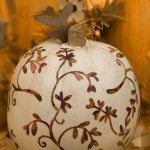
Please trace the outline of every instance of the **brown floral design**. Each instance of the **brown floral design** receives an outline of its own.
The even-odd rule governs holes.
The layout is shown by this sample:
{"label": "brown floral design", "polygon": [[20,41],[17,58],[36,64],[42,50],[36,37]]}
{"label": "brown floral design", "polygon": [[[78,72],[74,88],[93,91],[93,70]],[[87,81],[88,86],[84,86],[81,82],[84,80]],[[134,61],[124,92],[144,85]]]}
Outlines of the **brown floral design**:
{"label": "brown floral design", "polygon": [[[98,148],[99,144],[97,140],[96,142],[95,136],[100,136],[103,134],[98,131],[97,127],[93,127],[90,131],[88,127],[90,125],[90,121],[85,121],[77,125],[70,127],[66,129],[56,138],[54,132],[54,128],[55,124],[62,125],[66,122],[64,119],[58,121],[58,115],[62,112],[66,114],[72,107],[69,102],[74,95],[64,95],[63,91],[56,93],[57,87],[61,80],[68,75],[73,75],[77,81],[80,81],[86,79],[87,83],[87,87],[86,90],[88,93],[92,92],[96,92],[96,88],[92,81],[98,82],[99,80],[97,76],[97,73],[93,72],[86,73],[82,71],[70,71],[60,75],[60,71],[63,67],[63,66],[67,64],[71,67],[77,63],[77,60],[75,59],[74,50],[69,48],[61,48],[56,54],[59,59],[61,63],[57,70],[56,75],[56,81],[53,88],[50,96],[50,100],[52,105],[56,112],[51,121],[47,121],[43,120],[37,113],[33,113],[33,120],[27,124],[23,126],[23,131],[24,129],[27,135],[33,134],[31,135],[36,137],[38,130],[38,124],[42,124],[42,125],[47,127],[48,131],[47,135],[41,135],[38,139],[38,144],[43,148],[47,147],[47,142],[43,139],[48,139],[52,141],[60,150],[64,150],[64,148],[61,144],[62,138],[67,132],[72,131],[72,135],[73,139],[79,138],[79,130],[82,130],[82,134],[80,138],[81,140],[81,144],[85,144],[84,143],[89,141],[87,149],[92,149],[94,146]],[[120,90],[124,84],[127,79],[133,84],[133,88],[130,93],[134,96],[130,100],[130,106],[126,107],[127,115],[125,121],[125,125],[120,125],[120,131],[118,134],[113,125],[112,119],[117,118],[117,109],[113,109],[112,107],[106,105],[104,101],[97,100],[97,105],[91,97],[89,100],[89,104],[85,108],[94,110],[93,115],[95,120],[99,120],[99,122],[109,123],[111,131],[116,135],[123,138],[119,141],[117,143],[118,146],[126,147],[126,144],[130,138],[129,136],[130,130],[128,126],[132,118],[134,118],[136,110],[136,106],[138,102],[136,87],[133,80],[127,76],[129,71],[133,72],[132,68],[126,68],[124,64],[121,60],[125,56],[119,52],[115,49],[109,47],[111,53],[115,54],[116,58],[116,61],[119,66],[123,66],[125,71],[125,76],[123,80],[117,87],[105,91],[109,94],[114,94]],[[42,53],[46,50],[41,47],[33,49],[23,57],[29,57],[29,58],[20,70],[17,79],[17,86],[12,83],[11,88],[13,88],[12,97],[12,104],[16,106],[16,100],[14,97],[14,93],[17,91],[29,93],[37,98],[40,102],[42,99],[41,95],[35,91],[28,89],[22,89],[19,84],[19,76],[22,70],[26,74],[28,70],[26,66],[28,64],[30,65],[30,69],[32,73],[40,73],[47,64],[43,62],[46,58],[46,56],[42,57]],[[11,130],[12,137],[13,142],[15,137]],[[60,102],[59,106],[55,104],[55,101]],[[33,59],[35,53],[37,53],[37,58]],[[16,147],[19,148],[19,145],[15,142]]]}
{"label": "brown floral design", "polygon": [[[11,100],[12,98],[12,103],[15,107],[16,103],[16,98],[14,98],[15,91],[16,92],[24,92],[32,95],[35,96],[38,101],[42,101],[42,98],[40,94],[35,91],[31,89],[26,89],[22,88],[20,84],[19,83],[19,77],[21,72],[23,71],[24,74],[26,74],[28,70],[27,69],[26,65],[29,64],[30,64],[30,68],[32,73],[36,73],[35,72],[37,69],[39,73],[41,73],[43,66],[44,68],[47,64],[43,62],[46,58],[46,56],[42,57],[42,52],[43,52],[46,50],[41,47],[36,47],[30,51],[29,52],[25,54],[24,58],[29,57],[25,63],[21,68],[19,71],[17,78],[17,82],[16,86],[14,83],[11,84],[10,89],[12,88],[13,90],[11,94],[9,92],[8,108],[9,111],[9,106],[11,103],[10,99]],[[33,59],[35,55],[36,52],[37,54],[37,58],[35,60]]]}
{"label": "brown floral design", "polygon": [[[115,117],[117,117],[116,113],[117,111],[116,109],[112,109],[112,107],[110,107],[106,106],[104,111],[103,108],[105,104],[105,102],[103,101],[98,100],[97,102],[98,106],[96,106],[94,101],[91,97],[89,100],[89,104],[85,107],[88,109],[96,109],[93,113],[94,119],[97,120],[98,120],[98,117],[99,119],[99,123],[100,122],[104,121],[106,124],[108,119],[112,132],[115,134],[116,134],[118,133],[114,130],[111,117],[117,118]],[[100,117],[99,116],[102,111],[103,114],[105,115],[103,115],[99,118]]]}
{"label": "brown floral design", "polygon": [[93,72],[87,73],[87,74],[81,71],[73,71],[67,72],[64,74],[60,76],[59,73],[61,69],[67,61],[69,65],[71,68],[73,64],[77,62],[73,53],[72,53],[74,50],[67,48],[61,48],[56,54],[58,55],[56,56],[60,58],[59,61],[63,61],[62,62],[57,71],[56,76],[56,82],[52,91],[51,98],[52,105],[55,109],[56,110],[60,109],[55,105],[54,101],[54,97],[55,91],[57,87],[57,86],[62,79],[63,78],[70,74],[72,75],[79,81],[83,79],[84,79],[84,77],[87,79],[88,83],[87,91],[88,93],[92,92],[96,92],[96,89],[94,85],[92,85],[91,80],[91,78],[93,78],[98,82],[99,80],[97,76],[97,73]]}
{"label": "brown floral design", "polygon": [[[62,92],[61,90],[59,94],[55,94],[55,89],[56,91],[57,86],[61,80],[63,78],[70,74],[72,75],[79,81],[84,79],[84,77],[87,79],[88,83],[87,91],[88,93],[92,92],[96,92],[96,87],[92,84],[91,79],[92,78],[93,78],[97,81],[99,81],[98,76],[97,78],[97,73],[93,72],[87,73],[87,74],[81,71],[73,71],[67,72],[62,75],[59,74],[59,73],[61,69],[65,64],[67,61],[70,67],[71,67],[77,62],[73,53],[74,50],[67,48],[62,48],[56,53],[57,55],[58,58],[59,56],[59,61],[62,61],[61,65],[59,67],[56,74],[56,82],[53,89],[51,94],[51,98],[52,106],[55,108],[56,112],[56,113],[53,118],[50,122],[50,124],[43,120],[42,120],[38,114],[34,113],[33,116],[35,119],[28,124],[23,127],[23,128],[28,136],[30,133],[30,129],[33,136],[35,136],[38,130],[37,125],[37,123],[40,123],[44,125],[48,128],[49,132],[49,135],[43,135],[38,138],[38,142],[40,146],[44,148],[45,147],[47,146],[47,143],[43,141],[42,140],[46,138],[52,140],[54,144],[56,144],[61,150],[65,150],[64,149],[61,145],[61,140],[66,132],[73,130],[73,139],[76,139],[78,136],[78,129],[83,130],[83,132],[81,138],[81,142],[82,144],[89,140],[90,137],[90,141],[88,145],[88,149],[90,149],[94,146],[99,146],[98,142],[95,140],[93,136],[100,136],[101,134],[101,132],[97,131],[97,129],[95,126],[90,132],[86,127],[91,123],[88,121],[86,121],[76,126],[71,127],[67,129],[61,133],[58,139],[56,139],[54,135],[53,130],[54,123],[56,123],[60,125],[64,124],[65,120],[60,120],[62,121],[57,120],[57,117],[61,111],[65,113],[67,113],[67,109],[71,109],[72,106],[67,102],[72,98],[72,95],[64,96],[63,90]],[[54,102],[54,98],[59,101],[60,101],[60,106],[56,106]]]}
{"label": "brown floral design", "polygon": [[[76,126],[71,127],[62,132],[59,137],[57,141],[56,140],[52,135],[53,135],[53,132],[52,134],[50,130],[50,134],[49,136],[45,135],[43,135],[38,138],[38,142],[40,146],[44,148],[45,147],[47,146],[46,142],[41,141],[45,138],[47,138],[51,140],[62,150],[65,149],[61,147],[61,140],[65,134],[67,132],[71,130],[73,131],[72,133],[73,139],[76,139],[78,136],[78,129],[83,130],[81,138],[81,143],[84,144],[87,140],[88,142],[90,137],[90,141],[88,145],[88,149],[90,149],[94,146],[99,146],[99,143],[95,140],[93,136],[100,136],[102,135],[101,132],[97,131],[97,129],[96,127],[89,131],[86,127],[87,126],[91,123],[88,121],[86,121]],[[51,127],[51,123],[50,125],[44,121],[42,120],[41,119],[37,114],[33,114],[33,116],[35,119],[35,120],[31,122],[27,125],[26,124],[23,128],[26,132],[27,135],[31,134],[30,133],[30,127],[31,129],[31,133],[34,137],[37,133],[37,128],[38,130],[37,123],[41,123],[46,126],[47,126],[48,129],[52,128]],[[63,123],[62,121],[61,125]]]}
{"label": "brown floral design", "polygon": [[55,98],[60,101],[61,101],[61,106],[60,107],[65,114],[67,112],[66,107],[69,108],[71,108],[71,105],[65,101],[68,101],[72,96],[73,95],[69,95],[64,98],[63,97],[63,93],[61,90],[60,95],[55,95]]}
{"label": "brown floral design", "polygon": [[[129,134],[131,130],[129,127],[128,127],[131,121],[134,117],[135,112],[137,111],[135,105],[139,104],[138,103],[138,98],[135,84],[133,80],[129,77],[128,76],[128,72],[132,72],[134,74],[133,69],[131,68],[126,68],[124,64],[120,59],[125,57],[124,56],[124,55],[119,52],[117,52],[119,51],[113,48],[109,47],[107,48],[109,48],[111,53],[115,54],[117,58],[116,61],[119,66],[123,66],[125,72],[125,76],[123,80],[117,87],[112,89],[108,89],[107,92],[109,94],[114,94],[119,91],[124,84],[126,80],[130,81],[132,83],[133,87],[133,89],[131,91],[132,96],[133,96],[130,100],[130,106],[128,107],[126,107],[127,114],[125,118],[125,122],[124,126],[122,125],[120,125],[120,133],[118,134],[121,138],[122,136],[122,140],[118,141],[117,144],[119,146],[123,146],[121,147],[126,148],[127,145],[130,138]],[[134,75],[134,78],[134,79],[136,83],[136,79]],[[138,110],[139,112],[139,107]]]}

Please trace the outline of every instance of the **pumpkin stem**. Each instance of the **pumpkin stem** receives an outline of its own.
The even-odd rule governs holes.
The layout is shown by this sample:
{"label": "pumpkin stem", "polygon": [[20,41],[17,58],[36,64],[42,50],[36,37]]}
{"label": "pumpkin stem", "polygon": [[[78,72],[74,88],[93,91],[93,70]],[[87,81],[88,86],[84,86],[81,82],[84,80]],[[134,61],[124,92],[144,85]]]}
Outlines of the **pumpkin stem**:
{"label": "pumpkin stem", "polygon": [[84,47],[86,44],[86,39],[84,33],[83,25],[79,24],[74,24],[76,25],[71,26],[68,31],[68,44],[71,46],[78,47],[76,46]]}

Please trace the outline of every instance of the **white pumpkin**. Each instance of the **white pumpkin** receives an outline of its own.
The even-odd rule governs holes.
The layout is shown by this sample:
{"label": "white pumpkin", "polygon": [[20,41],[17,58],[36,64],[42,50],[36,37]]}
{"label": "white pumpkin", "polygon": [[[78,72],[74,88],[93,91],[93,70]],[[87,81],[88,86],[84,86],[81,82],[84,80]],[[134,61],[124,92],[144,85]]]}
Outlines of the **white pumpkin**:
{"label": "white pumpkin", "polygon": [[20,62],[17,67],[14,74],[11,85],[11,89],[9,94],[8,115],[8,122],[10,135],[16,147],[20,150],[41,150],[45,149],[58,150],[84,150],[88,149],[119,150],[123,150],[130,142],[133,137],[139,114],[140,102],[138,85],[132,68],[128,61],[120,51],[109,45],[100,42],[88,41],[87,42],[85,47],[71,47],[66,44],[62,44],[56,41],[47,41],[34,48],[25,55]]}

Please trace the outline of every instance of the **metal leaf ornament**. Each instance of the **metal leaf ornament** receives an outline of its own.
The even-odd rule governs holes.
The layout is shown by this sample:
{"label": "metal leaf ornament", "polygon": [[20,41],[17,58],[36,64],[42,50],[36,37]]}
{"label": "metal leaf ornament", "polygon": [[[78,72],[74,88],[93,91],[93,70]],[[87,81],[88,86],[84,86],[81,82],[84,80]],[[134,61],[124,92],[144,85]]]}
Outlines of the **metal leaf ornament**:
{"label": "metal leaf ornament", "polygon": [[52,7],[47,7],[46,10],[45,10],[41,12],[36,13],[34,17],[34,19],[46,25],[51,26],[55,28],[54,30],[48,33],[49,37],[58,39],[62,41],[64,43],[66,43],[68,40],[68,32],[69,28],[75,23],[67,23],[69,17],[73,11],[73,7],[72,3],[68,3],[59,14],[56,13]]}

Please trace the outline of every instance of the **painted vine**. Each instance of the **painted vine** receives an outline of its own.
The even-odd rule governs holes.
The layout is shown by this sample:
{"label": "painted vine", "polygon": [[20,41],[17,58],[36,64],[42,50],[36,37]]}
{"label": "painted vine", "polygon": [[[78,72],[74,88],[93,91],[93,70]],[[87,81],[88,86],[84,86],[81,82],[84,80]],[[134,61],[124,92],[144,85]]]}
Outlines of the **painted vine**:
{"label": "painted vine", "polygon": [[[121,138],[122,136],[122,140],[118,141],[117,144],[117,145],[122,147],[125,148],[126,148],[127,145],[130,138],[129,134],[131,130],[129,127],[128,127],[131,121],[132,118],[133,120],[136,110],[137,112],[135,105],[139,104],[138,103],[138,98],[135,84],[133,80],[129,77],[128,78],[128,73],[131,72],[134,74],[133,70],[130,66],[130,68],[126,68],[126,67],[122,61],[119,59],[124,58],[124,55],[119,52],[117,52],[119,51],[113,48],[109,47],[107,48],[109,48],[111,53],[115,54],[117,58],[116,61],[119,66],[123,66],[125,74],[124,72],[124,78],[122,82],[115,88],[111,89],[108,89],[107,92],[109,94],[114,94],[120,90],[123,86],[126,80],[128,80],[133,85],[133,89],[131,90],[132,98],[130,100],[130,106],[128,107],[126,107],[127,114],[125,118],[125,122],[124,125],[120,125],[120,133],[118,134]],[[134,75],[134,79],[136,83],[136,79]]]}
{"label": "painted vine", "polygon": [[[91,97],[89,100],[89,104],[85,107],[88,109],[96,109],[93,113],[94,119],[97,120],[98,120],[98,117],[99,119],[99,123],[100,122],[104,121],[104,123],[107,123],[107,119],[109,121],[110,127],[113,133],[117,135],[117,133],[114,128],[113,126],[111,117],[117,118],[116,117],[118,116],[116,115],[117,109],[112,109],[112,107],[110,107],[106,106],[104,111],[103,108],[105,104],[105,102],[103,101],[98,100],[97,102],[98,106],[97,107],[93,99]],[[101,112],[104,114],[99,118],[100,117],[99,116]]]}
{"label": "painted vine", "polygon": [[[57,87],[61,80],[68,75],[72,75],[79,81],[86,79],[88,84],[87,89],[88,93],[92,92],[96,92],[96,87],[92,83],[91,77],[93,78],[98,82],[99,80],[96,72],[85,73],[81,71],[73,71],[67,72],[60,76],[60,71],[67,62],[71,68],[76,62],[77,62],[73,53],[74,50],[67,48],[61,48],[56,54],[60,61],[62,62],[57,70],[56,75],[56,82],[54,86],[52,91],[50,100],[52,105],[56,112],[49,124],[41,118],[37,113],[33,113],[34,120],[33,120],[22,128],[26,131],[26,135],[32,134],[34,137],[38,131],[38,124],[42,124],[47,127],[49,131],[49,135],[41,135],[38,139],[38,144],[43,148],[47,147],[47,143],[43,139],[48,139],[52,141],[59,149],[64,150],[61,144],[61,141],[63,137],[68,131],[72,131],[72,135],[73,139],[79,138],[78,130],[82,130],[81,142],[82,144],[88,141],[89,143],[87,148],[90,149],[94,146],[99,146],[99,142],[95,140],[94,136],[100,136],[103,134],[97,130],[96,126],[90,130],[87,129],[87,126],[91,123],[88,121],[83,122],[75,126],[70,127],[63,131],[56,140],[54,133],[53,128],[55,124],[62,125],[65,121],[64,119],[60,121],[57,118],[60,112],[67,113],[68,109],[71,109],[72,107],[69,102],[73,95],[68,95],[64,96],[63,90],[56,94]],[[119,52],[115,49],[109,48],[111,53],[115,54],[117,58],[116,61],[119,66],[123,66],[125,71],[125,76],[123,80],[116,88],[106,90],[107,94],[114,94],[120,90],[124,84],[127,79],[133,84],[133,89],[131,92],[133,96],[130,100],[130,106],[126,108],[127,114],[125,121],[125,125],[120,125],[120,131],[118,135],[117,131],[113,128],[112,118],[117,118],[117,109],[112,109],[112,107],[106,106],[104,101],[97,100],[97,106],[92,98],[89,99],[89,103],[85,108],[94,110],[93,115],[95,120],[99,120],[99,122],[109,123],[111,131],[116,135],[122,137],[122,140],[117,142],[118,146],[126,147],[126,144],[130,138],[129,136],[130,130],[128,126],[136,111],[135,105],[138,104],[138,100],[137,96],[136,87],[133,80],[127,76],[129,71],[133,72],[132,68],[126,68],[124,64],[120,59],[125,56]],[[17,83],[16,85],[12,83],[11,88],[13,88],[13,91],[11,95],[13,105],[16,105],[16,100],[14,97],[14,92],[25,92],[30,94],[36,97],[39,102],[43,99],[40,94],[30,89],[24,89],[20,87],[19,81],[19,77],[22,70],[25,75],[28,71],[26,65],[30,63],[30,68],[32,73],[36,72],[40,73],[47,64],[42,61],[46,59],[46,56],[42,57],[41,53],[46,50],[41,47],[33,49],[23,57],[29,57],[28,59],[20,70],[17,77]],[[37,58],[34,60],[33,58],[36,51],[37,53]],[[55,103],[56,100],[60,102],[60,104],[58,107]],[[13,133],[12,135],[13,142],[15,137]],[[17,147],[19,148],[19,145],[15,142]],[[10,105],[10,99],[9,102]]]}
{"label": "painted vine", "polygon": [[10,137],[12,140],[17,150],[18,149],[20,148],[20,147],[18,143],[16,141],[16,135],[15,135],[13,130],[11,130],[7,133],[9,133]]}
{"label": "painted vine", "polygon": [[[14,98],[15,91],[16,92],[22,92],[30,94],[34,96],[35,96],[35,97],[38,101],[42,101],[42,99],[41,95],[37,92],[31,89],[26,89],[22,88],[19,82],[19,77],[21,72],[24,72],[22,73],[26,74],[28,70],[27,69],[26,65],[30,64],[30,69],[32,73],[36,73],[34,72],[38,71],[36,72],[41,73],[42,69],[47,65],[45,62],[43,62],[46,58],[47,56],[42,57],[42,52],[43,52],[46,50],[41,47],[36,47],[30,51],[29,52],[25,54],[24,58],[29,57],[22,67],[20,69],[17,76],[17,82],[16,86],[13,82],[10,86],[10,89],[12,89],[12,93],[11,94],[9,93],[8,105],[8,109],[9,111],[9,107],[12,102],[13,106],[17,105],[16,104],[16,98]],[[35,55],[36,52],[37,54],[37,56],[35,60],[33,59]]]}
{"label": "painted vine", "polygon": [[[33,116],[35,119],[28,124],[23,127],[23,128],[26,132],[27,135],[29,135],[31,129],[31,132],[34,137],[35,136],[38,130],[37,126],[39,126],[36,124],[40,123],[44,125],[48,128],[49,132],[49,135],[41,135],[38,139],[38,144],[43,148],[47,146],[47,143],[42,140],[46,138],[51,140],[59,149],[64,150],[64,149],[61,145],[61,141],[65,133],[71,130],[72,130],[73,134],[73,139],[76,139],[78,136],[78,130],[83,130],[83,132],[81,138],[81,142],[82,144],[89,140],[88,149],[90,149],[94,146],[99,146],[99,144],[94,138],[94,136],[101,136],[101,132],[97,131],[97,128],[95,127],[89,131],[86,127],[91,123],[88,121],[86,121],[76,126],[71,127],[66,129],[66,130],[61,133],[58,139],[55,138],[53,130],[54,123],[56,123],[60,125],[64,124],[65,120],[58,121],[57,117],[62,110],[63,113],[67,113],[67,109],[71,109],[72,106],[70,105],[68,101],[72,98],[72,95],[70,95],[64,96],[64,95],[63,91],[60,91],[57,95],[55,92],[58,85],[61,80],[68,75],[73,75],[77,80],[78,81],[82,80],[85,78],[86,79],[88,83],[87,90],[88,93],[92,92],[96,92],[96,88],[92,83],[90,78],[94,78],[98,83],[99,80],[97,76],[97,73],[93,72],[87,73],[87,74],[81,71],[73,71],[67,72],[62,75],[60,75],[60,71],[63,66],[64,66],[67,62],[71,68],[73,64],[77,62],[73,53],[74,50],[66,48],[61,48],[56,54],[60,61],[62,62],[59,67],[56,74],[56,82],[53,88],[51,95],[51,101],[52,105],[56,111],[56,113],[50,123],[45,122],[47,121],[42,120],[38,114],[34,113]],[[60,106],[56,106],[55,101],[55,100],[60,101]]]}

